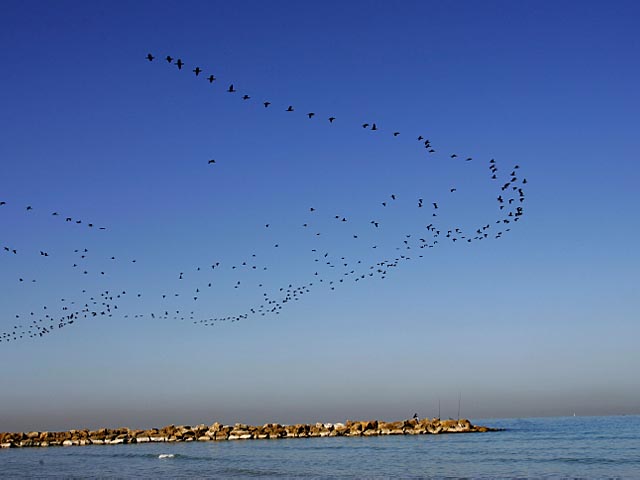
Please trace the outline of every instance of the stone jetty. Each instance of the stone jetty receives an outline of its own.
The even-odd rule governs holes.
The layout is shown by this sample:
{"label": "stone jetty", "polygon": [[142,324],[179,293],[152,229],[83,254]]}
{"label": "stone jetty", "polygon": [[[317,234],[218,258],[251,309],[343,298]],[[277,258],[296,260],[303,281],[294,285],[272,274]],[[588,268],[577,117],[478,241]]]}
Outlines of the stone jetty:
{"label": "stone jetty", "polygon": [[85,429],[58,432],[38,431],[14,433],[0,433],[0,447],[5,448],[62,446],[107,445],[158,442],[175,442],[244,440],[325,437],[346,437],[392,435],[415,435],[498,431],[499,429],[472,425],[468,419],[452,420],[442,420],[436,418],[429,419],[388,422],[376,420],[364,421],[348,421],[344,423],[324,423],[285,425],[269,423],[262,426],[254,426],[238,423],[234,425],[223,425],[217,422],[209,426],[204,424],[193,426],[186,425],[178,426],[172,425],[144,430],[124,428],[91,430]]}

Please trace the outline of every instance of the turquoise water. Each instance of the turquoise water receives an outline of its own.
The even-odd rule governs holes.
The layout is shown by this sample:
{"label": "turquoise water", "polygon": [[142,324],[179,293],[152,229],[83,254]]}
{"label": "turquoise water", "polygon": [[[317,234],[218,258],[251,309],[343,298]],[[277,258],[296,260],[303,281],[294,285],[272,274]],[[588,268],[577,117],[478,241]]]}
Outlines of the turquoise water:
{"label": "turquoise water", "polygon": [[[502,432],[424,436],[398,436],[264,440],[99,446],[8,449],[0,450],[0,478],[46,477],[51,478],[121,477],[154,478],[179,478],[282,477],[453,478],[604,478],[640,478],[640,416],[614,416],[485,420],[473,422],[508,429]],[[168,458],[158,458],[163,454],[174,455]]]}

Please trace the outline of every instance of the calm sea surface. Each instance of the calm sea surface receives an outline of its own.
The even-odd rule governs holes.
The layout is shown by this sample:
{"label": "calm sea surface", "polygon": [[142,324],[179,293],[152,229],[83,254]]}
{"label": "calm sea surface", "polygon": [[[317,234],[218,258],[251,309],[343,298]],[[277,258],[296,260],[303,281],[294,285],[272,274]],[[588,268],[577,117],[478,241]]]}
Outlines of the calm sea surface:
{"label": "calm sea surface", "polygon": [[[345,438],[324,438],[100,446],[0,449],[0,478],[85,478],[90,477],[191,478],[268,477],[448,478],[605,478],[640,478],[640,416],[616,416],[612,417],[580,417],[488,420],[473,423],[506,428],[504,432],[429,436],[392,436]],[[158,458],[164,454],[174,455],[168,458]]]}

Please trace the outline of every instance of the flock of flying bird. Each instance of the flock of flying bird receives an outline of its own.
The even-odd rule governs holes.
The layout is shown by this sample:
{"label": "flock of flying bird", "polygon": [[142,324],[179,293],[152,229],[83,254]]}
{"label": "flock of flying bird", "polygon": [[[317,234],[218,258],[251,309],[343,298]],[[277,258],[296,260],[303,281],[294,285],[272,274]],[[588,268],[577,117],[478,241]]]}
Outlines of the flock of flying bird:
{"label": "flock of flying bird", "polygon": [[[368,255],[356,257],[330,251],[319,244],[310,249],[308,280],[268,286],[270,266],[267,259],[256,252],[234,262],[217,259],[175,273],[172,288],[161,294],[147,294],[141,291],[128,291],[122,288],[107,288],[93,295],[83,288],[74,299],[62,297],[57,304],[44,305],[39,309],[16,315],[0,334],[0,343],[30,338],[40,338],[85,319],[104,317],[142,318],[189,321],[194,324],[210,326],[220,322],[237,322],[253,316],[279,315],[287,305],[320,288],[334,290],[346,282],[360,282],[373,278],[386,279],[391,272],[405,262],[423,258],[425,251],[445,242],[469,243],[490,238],[498,239],[510,230],[510,223],[518,221],[524,212],[526,179],[519,175],[519,165],[514,165],[506,176],[501,174],[496,161],[492,158],[487,162],[488,176],[498,186],[496,201],[498,217],[467,230],[442,225],[437,217],[441,207],[437,201],[426,201],[422,197],[408,201],[395,193],[387,194],[379,207],[386,209],[394,205],[419,209],[428,219],[418,232],[406,232],[397,235],[396,245],[382,253],[378,245],[358,245],[356,251],[373,250],[381,255],[375,260],[367,260]],[[109,278],[109,270],[103,266],[105,260],[116,269],[121,263],[136,264],[137,259],[108,254],[92,265],[92,249],[84,247],[65,253],[53,253],[46,249],[31,252],[14,245],[1,245],[0,256],[35,255],[45,259],[53,255],[67,255],[69,267],[79,275]],[[201,317],[194,307],[219,294],[219,287],[241,289],[248,285],[259,289],[260,296],[253,305],[234,315]],[[373,229],[374,234],[385,227],[379,219],[354,220],[342,215],[328,215],[320,208],[308,207],[306,217],[300,228],[316,239],[323,234],[313,227],[321,223],[318,219],[335,221],[337,230],[348,225],[351,229],[343,241],[358,242],[363,235],[356,233],[363,228]],[[148,303],[151,295],[156,308],[139,314],[121,313],[118,307],[125,299],[144,299]],[[94,223],[49,211],[49,215],[62,219],[66,224],[100,230],[108,230]],[[431,155],[436,153],[429,139],[419,134],[416,141]],[[192,71],[196,77],[205,78],[211,85],[218,80],[213,74],[206,75],[197,65]],[[181,60],[166,55],[166,62],[182,71],[186,64]],[[365,122],[360,126],[373,131],[380,130],[375,122]],[[34,215],[35,209],[30,205],[18,207],[26,215]],[[459,158],[457,154],[449,153],[448,159],[473,162],[473,157]],[[10,202],[0,199],[0,222],[3,209],[12,208]],[[20,283],[36,283],[38,279],[19,277],[14,280]],[[231,82],[224,92],[232,95],[238,92]],[[327,122],[338,124],[336,116],[327,116]],[[272,108],[273,102],[264,100],[263,108]],[[308,111],[304,116],[311,120],[317,114]],[[242,102],[253,98],[248,94],[241,94]],[[294,112],[295,108],[289,104],[284,112]],[[152,63],[156,57],[149,53],[146,59]],[[393,137],[399,137],[400,131],[389,131]],[[278,249],[281,243],[273,243],[269,248]],[[450,187],[449,194],[456,193],[457,187]],[[266,222],[262,228],[269,229],[272,225]],[[217,160],[211,159],[206,162],[214,165]]]}

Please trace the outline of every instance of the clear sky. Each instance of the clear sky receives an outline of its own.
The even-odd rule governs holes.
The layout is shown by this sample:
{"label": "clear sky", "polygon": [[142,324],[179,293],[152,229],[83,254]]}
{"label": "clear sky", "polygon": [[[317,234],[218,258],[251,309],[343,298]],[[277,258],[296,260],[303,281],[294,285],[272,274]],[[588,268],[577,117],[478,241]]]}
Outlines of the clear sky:
{"label": "clear sky", "polygon": [[[128,425],[135,428],[173,423],[342,421],[348,418],[435,416],[440,399],[443,417],[456,416],[460,393],[463,416],[473,418],[547,415],[640,413],[639,286],[640,70],[637,2],[284,2],[3,2],[0,17],[0,203],[0,392],[0,431]],[[497,180],[491,179],[490,159],[498,166]],[[516,223],[506,214],[524,207]]]}

